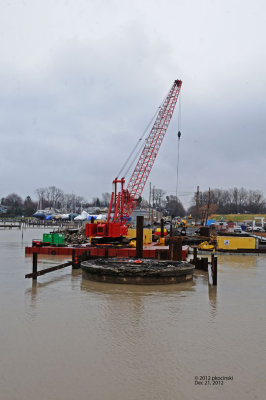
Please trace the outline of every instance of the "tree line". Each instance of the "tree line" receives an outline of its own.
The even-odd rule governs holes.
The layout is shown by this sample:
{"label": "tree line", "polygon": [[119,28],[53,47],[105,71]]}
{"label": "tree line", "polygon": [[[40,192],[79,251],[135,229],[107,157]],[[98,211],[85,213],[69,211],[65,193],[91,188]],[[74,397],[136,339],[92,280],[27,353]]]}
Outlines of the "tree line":
{"label": "tree line", "polygon": [[[17,215],[30,216],[38,209],[44,209],[46,208],[58,210],[63,210],[66,212],[78,212],[89,207],[108,207],[111,199],[111,194],[107,192],[103,193],[101,197],[94,197],[89,201],[83,197],[75,194],[64,193],[62,189],[53,186],[42,188],[35,189],[35,194],[38,200],[33,200],[29,195],[24,199],[16,193],[12,193],[1,199],[1,205],[6,207],[7,212],[5,215],[15,216]],[[185,214],[185,210],[180,200],[176,196],[166,195],[166,192],[161,189],[153,187],[151,199],[148,201],[143,198],[139,198],[139,206],[146,208],[150,207],[163,213],[163,215],[184,216]]]}
{"label": "tree line", "polygon": [[[243,188],[220,189],[216,188],[208,191],[201,191],[195,192],[191,202],[191,207],[186,211],[182,203],[177,196],[167,195],[165,191],[159,188],[153,187],[148,201],[143,198],[139,198],[139,205],[144,208],[150,207],[163,213],[163,215],[178,216],[183,216],[187,213],[195,216],[198,210],[199,213],[204,210],[208,209],[208,215],[215,213],[224,214],[251,213],[266,213],[266,201],[261,191],[257,190],[248,190]],[[89,201],[83,197],[75,194],[64,193],[61,189],[54,186],[50,186],[45,188],[38,188],[35,192],[37,200],[33,200],[29,195],[24,199],[16,193],[12,193],[1,199],[1,206],[6,207],[7,211],[6,215],[19,215],[30,216],[38,209],[48,208],[62,210],[69,212],[78,212],[89,207],[108,207],[110,202],[111,194],[107,192],[103,193],[101,197],[94,197]]]}
{"label": "tree line", "polygon": [[165,191],[159,188],[156,188],[154,186],[150,194],[150,203],[152,207],[158,211],[163,213],[163,215],[168,216],[179,216],[183,217],[186,213],[186,211],[182,203],[178,197],[173,195],[167,195]]}
{"label": "tree line", "polygon": [[188,209],[188,213],[195,215],[197,210],[200,211],[209,208],[209,215],[214,213],[223,214],[235,214],[239,213],[241,214],[246,213],[257,214],[266,212],[266,201],[261,191],[257,190],[248,190],[244,188],[239,188],[236,187],[228,189],[220,189],[216,188],[208,191],[199,191],[194,194],[191,207]]}
{"label": "tree line", "polygon": [[35,194],[38,200],[33,200],[29,195],[24,199],[16,193],[11,193],[5,197],[1,197],[0,206],[5,212],[5,216],[30,216],[39,209],[46,209],[44,208],[59,210],[63,210],[67,212],[80,212],[82,209],[94,206],[95,207],[104,207],[109,205],[111,195],[108,193],[103,193],[101,198],[93,197],[91,201],[86,200],[83,196],[76,195],[72,193],[64,193],[64,191],[54,186],[48,186],[50,187],[36,189]]}

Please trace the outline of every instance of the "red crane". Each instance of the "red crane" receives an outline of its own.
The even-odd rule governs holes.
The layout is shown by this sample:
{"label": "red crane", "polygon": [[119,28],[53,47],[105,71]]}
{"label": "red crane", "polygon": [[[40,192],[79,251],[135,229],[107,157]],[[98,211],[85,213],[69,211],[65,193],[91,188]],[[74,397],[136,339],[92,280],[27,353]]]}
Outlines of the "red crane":
{"label": "red crane", "polygon": [[[115,186],[114,192],[112,192],[109,208],[107,222],[98,224],[90,223],[86,224],[86,236],[101,237],[114,239],[127,235],[128,226],[127,221],[137,205],[150,173],[171,119],[174,111],[182,84],[182,80],[175,80],[167,96],[162,104],[159,108],[154,124],[145,142],[144,146],[134,170],[126,188],[124,187],[125,183],[124,177],[120,179],[115,178],[113,182]],[[113,209],[113,217],[110,217]],[[119,191],[118,184],[121,185]]]}

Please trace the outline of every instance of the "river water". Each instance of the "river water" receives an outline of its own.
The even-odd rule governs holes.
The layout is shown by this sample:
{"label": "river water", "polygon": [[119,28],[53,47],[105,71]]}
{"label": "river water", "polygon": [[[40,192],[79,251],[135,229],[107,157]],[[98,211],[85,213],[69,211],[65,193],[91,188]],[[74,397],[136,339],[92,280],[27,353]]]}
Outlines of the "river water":
{"label": "river water", "polygon": [[[223,255],[218,257],[218,289],[208,287],[207,275],[203,272],[195,272],[194,282],[165,286],[138,286],[106,284],[83,280],[80,270],[72,271],[70,267],[39,277],[37,283],[23,277],[31,271],[31,257],[25,257],[24,248],[35,238],[41,238],[43,230],[28,229],[23,233],[19,230],[0,230],[0,355],[0,400],[126,400],[225,399],[236,400],[266,399],[266,373],[266,256]],[[63,262],[64,257],[40,257],[39,269]],[[229,377],[231,379],[218,382],[217,378]]]}

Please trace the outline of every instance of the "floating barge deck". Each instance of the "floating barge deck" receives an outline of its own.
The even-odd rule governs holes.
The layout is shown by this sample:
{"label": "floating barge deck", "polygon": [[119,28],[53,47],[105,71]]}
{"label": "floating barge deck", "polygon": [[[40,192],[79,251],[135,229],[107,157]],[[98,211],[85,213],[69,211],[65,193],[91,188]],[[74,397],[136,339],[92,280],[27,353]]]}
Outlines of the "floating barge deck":
{"label": "floating barge deck", "polygon": [[[46,246],[42,247],[25,247],[25,255],[30,255],[34,253],[40,254],[51,255],[59,255],[72,256],[74,249],[76,255],[81,255],[86,252],[89,252],[90,257],[94,258],[105,257],[133,258],[136,257],[136,248],[114,247],[109,246],[85,247],[59,247]],[[158,258],[158,253],[161,259],[167,259],[167,255],[169,251],[169,246],[165,246],[143,245],[143,258]],[[182,246],[182,260],[186,260],[188,252],[189,246]]]}

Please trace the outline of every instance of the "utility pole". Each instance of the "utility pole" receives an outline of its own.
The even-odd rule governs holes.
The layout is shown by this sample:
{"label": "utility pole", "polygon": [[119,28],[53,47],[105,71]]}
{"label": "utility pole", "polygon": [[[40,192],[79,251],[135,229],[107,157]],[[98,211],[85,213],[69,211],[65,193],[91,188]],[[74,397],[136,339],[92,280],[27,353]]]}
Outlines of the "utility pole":
{"label": "utility pole", "polygon": [[197,225],[198,218],[199,212],[199,186],[197,186],[196,199],[196,214],[195,221],[195,225]]}
{"label": "utility pole", "polygon": [[149,196],[149,223],[151,223],[151,183],[150,181]]}
{"label": "utility pole", "polygon": [[211,192],[209,187],[208,196],[207,210],[206,213],[206,224],[207,226],[207,221],[209,213],[210,206],[210,202]]}
{"label": "utility pole", "polygon": [[152,225],[154,222],[154,200],[155,186],[153,186],[152,195]]}

